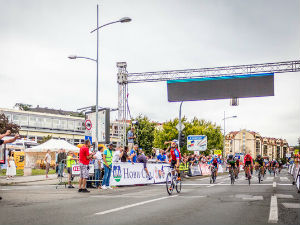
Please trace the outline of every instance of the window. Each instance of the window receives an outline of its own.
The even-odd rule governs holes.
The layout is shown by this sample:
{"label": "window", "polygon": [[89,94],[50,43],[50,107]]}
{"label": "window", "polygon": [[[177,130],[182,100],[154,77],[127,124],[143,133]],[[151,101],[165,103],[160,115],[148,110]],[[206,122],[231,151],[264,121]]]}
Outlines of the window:
{"label": "window", "polygon": [[52,119],[50,118],[45,118],[44,121],[44,127],[47,128],[51,129],[52,127]]}
{"label": "window", "polygon": [[59,120],[57,119],[53,119],[53,129],[59,129]]}
{"label": "window", "polygon": [[39,127],[44,127],[44,119],[41,117],[36,117],[36,126]]}
{"label": "window", "polygon": [[7,118],[9,122],[11,122],[11,118],[12,118],[11,114],[5,113],[4,113]]}
{"label": "window", "polygon": [[30,116],[29,119],[29,126],[36,127],[37,126],[36,123],[36,117],[34,116]]}
{"label": "window", "polygon": [[80,131],[85,129],[82,121],[75,121],[75,130],[78,131],[79,130]]}
{"label": "window", "polygon": [[264,156],[267,156],[268,151],[267,150],[267,145],[264,145],[263,148],[263,152]]}
{"label": "window", "polygon": [[63,129],[67,129],[67,120],[60,120],[60,128]]}
{"label": "window", "polygon": [[68,123],[68,130],[74,130],[74,126],[75,124],[73,120],[69,120]]}

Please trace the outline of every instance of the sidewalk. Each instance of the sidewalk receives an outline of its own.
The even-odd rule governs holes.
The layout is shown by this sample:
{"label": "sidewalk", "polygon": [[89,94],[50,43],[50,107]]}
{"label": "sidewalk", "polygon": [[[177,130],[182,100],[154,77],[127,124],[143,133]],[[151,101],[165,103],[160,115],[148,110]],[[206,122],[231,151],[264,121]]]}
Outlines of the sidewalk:
{"label": "sidewalk", "polygon": [[0,179],[0,185],[9,185],[25,183],[41,181],[53,180],[57,180],[57,174],[51,174],[50,173],[49,178],[46,179],[45,175],[26,176],[17,176],[13,179],[7,180],[5,176],[1,176]]}

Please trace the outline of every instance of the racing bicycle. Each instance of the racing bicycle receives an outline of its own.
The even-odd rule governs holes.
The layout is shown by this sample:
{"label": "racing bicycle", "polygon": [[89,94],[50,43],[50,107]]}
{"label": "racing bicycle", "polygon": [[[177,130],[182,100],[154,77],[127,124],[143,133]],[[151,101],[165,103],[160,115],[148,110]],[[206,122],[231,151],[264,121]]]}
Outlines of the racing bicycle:
{"label": "racing bicycle", "polygon": [[244,170],[245,170],[245,174],[248,180],[250,186],[251,180],[250,165],[245,165]]}
{"label": "racing bicycle", "polygon": [[172,195],[173,190],[176,189],[177,193],[181,193],[182,183],[181,179],[177,179],[178,175],[177,171],[174,169],[173,169],[167,174],[166,181],[166,185],[167,193],[170,195]]}
{"label": "racing bicycle", "polygon": [[212,165],[211,168],[211,174],[210,183],[215,183],[216,179],[216,171],[217,171],[215,166]]}
{"label": "racing bicycle", "polygon": [[234,184],[235,180],[235,169],[231,166],[229,167],[229,171],[231,182],[231,184]]}

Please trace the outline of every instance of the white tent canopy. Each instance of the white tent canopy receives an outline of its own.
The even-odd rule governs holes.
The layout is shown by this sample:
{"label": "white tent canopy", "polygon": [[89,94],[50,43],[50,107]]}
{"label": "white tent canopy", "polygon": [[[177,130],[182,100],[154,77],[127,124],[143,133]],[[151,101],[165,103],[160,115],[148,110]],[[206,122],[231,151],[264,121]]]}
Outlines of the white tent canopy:
{"label": "white tent canopy", "polygon": [[79,148],[71,144],[64,140],[51,139],[43,143],[43,144],[26,149],[25,152],[47,152],[47,150],[50,150],[52,152],[56,152],[60,149],[64,149],[68,152],[69,151],[79,152]]}

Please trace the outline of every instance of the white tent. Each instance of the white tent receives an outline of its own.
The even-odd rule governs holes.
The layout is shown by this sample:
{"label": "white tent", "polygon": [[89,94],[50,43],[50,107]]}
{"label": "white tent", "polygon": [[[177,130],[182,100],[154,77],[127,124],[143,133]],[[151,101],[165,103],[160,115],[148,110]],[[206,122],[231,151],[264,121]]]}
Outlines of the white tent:
{"label": "white tent", "polygon": [[79,152],[79,148],[71,144],[64,140],[51,139],[40,145],[29,148],[25,150],[26,154],[28,152],[47,152],[47,150],[50,150],[52,152],[56,152],[60,149],[65,149],[67,153],[69,151]]}

